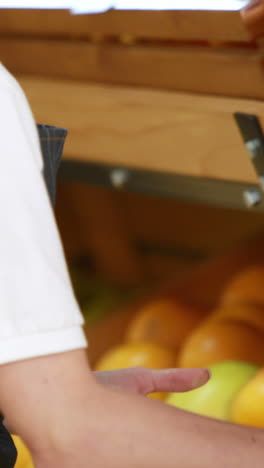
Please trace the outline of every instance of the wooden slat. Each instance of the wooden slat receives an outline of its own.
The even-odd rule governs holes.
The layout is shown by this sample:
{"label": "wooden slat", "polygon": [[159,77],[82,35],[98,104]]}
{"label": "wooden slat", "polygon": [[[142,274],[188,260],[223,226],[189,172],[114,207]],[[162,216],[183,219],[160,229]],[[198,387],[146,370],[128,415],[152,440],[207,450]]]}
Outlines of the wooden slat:
{"label": "wooden slat", "polygon": [[[121,246],[128,240],[132,253],[139,257],[144,279],[138,275],[136,277],[141,283],[151,278],[159,279],[180,276],[187,270],[204,260],[226,250],[247,238],[264,229],[264,217],[250,210],[239,211],[197,204],[183,203],[167,198],[162,198],[132,193],[106,190],[100,187],[92,187],[88,184],[82,184],[80,198],[80,184],[62,181],[58,186],[56,201],[56,217],[62,237],[64,247],[69,262],[84,255],[90,257],[92,252],[100,273],[122,284],[129,279],[135,281],[135,276],[128,265],[131,253],[124,257]],[[120,214],[120,220],[114,229],[118,232],[113,236],[113,220],[109,223],[109,201],[104,205],[100,203],[101,218],[97,208],[104,192]],[[95,245],[101,245],[98,259],[98,250],[91,241],[91,227],[95,236],[102,240],[102,230],[106,239],[104,247],[98,239]],[[86,219],[91,217],[90,212],[97,212],[92,224]],[[122,234],[120,243],[120,225],[122,233],[126,233],[125,240]],[[104,224],[102,229],[102,219],[104,219]],[[212,225],[212,229],[207,228]]]}
{"label": "wooden slat", "polygon": [[156,48],[135,46],[127,47],[118,45],[106,46],[94,45],[81,41],[52,41],[20,39],[0,39],[0,56],[7,67],[14,73],[24,73],[37,75],[85,80],[104,83],[131,85],[219,95],[252,98],[264,98],[264,79],[262,59],[262,55],[256,51],[236,49],[220,49],[216,51],[201,47]]}
{"label": "wooden slat", "polygon": [[[72,231],[74,232],[79,253],[88,252],[92,258],[95,266],[102,276],[106,277],[112,281],[126,286],[139,283],[144,280],[143,270],[140,257],[131,238],[125,222],[123,213],[116,193],[112,191],[103,189],[99,190],[93,187],[82,184],[68,184],[60,185],[59,195],[63,200],[57,213],[61,226],[65,228],[65,241],[68,246],[68,238]],[[71,247],[71,237],[70,240],[70,249]]]}
{"label": "wooden slat", "polygon": [[[178,261],[183,260],[188,264],[188,260],[193,262],[205,257],[211,257],[220,251],[224,251],[242,240],[251,237],[257,232],[264,229],[264,217],[252,211],[238,211],[214,206],[185,203],[170,199],[154,197],[132,193],[120,192],[118,196],[119,203],[123,208],[123,212],[127,214],[126,225],[132,239],[144,241],[144,245],[161,246],[166,246],[169,252],[174,250],[174,254]],[[161,249],[161,254],[165,254],[166,250]],[[65,182],[63,186],[69,186]]]}
{"label": "wooden slat", "polygon": [[85,23],[89,31],[96,32],[103,30],[106,34],[115,35],[129,34],[141,37],[186,40],[232,41],[245,42],[249,41],[251,38],[243,23],[239,12],[207,11],[158,11],[154,12],[146,11],[113,11],[113,10],[104,15],[95,15],[82,18],[83,24]]}
{"label": "wooden slat", "polygon": [[72,16],[67,11],[11,10],[0,10],[0,34],[46,36],[66,36],[75,37],[86,36],[90,34],[113,35],[121,35],[126,34],[138,36],[142,38],[154,38],[180,40],[197,40],[246,42],[250,40],[250,36],[243,24],[239,12],[201,11],[112,11],[99,15],[84,15]]}
{"label": "wooden slat", "polygon": [[52,36],[54,37],[69,36],[71,33],[71,22],[72,18],[67,10],[42,10],[24,9],[18,10],[14,9],[8,10],[0,9],[0,35],[23,36],[41,36],[48,37]]}
{"label": "wooden slat", "polygon": [[256,176],[232,116],[233,112],[238,111],[257,114],[264,120],[264,103],[252,101],[207,97],[200,97],[192,95],[125,88],[93,86],[84,83],[39,79],[21,76],[20,81],[26,92],[38,121],[58,125],[65,126],[70,132],[65,149],[65,156],[71,159],[121,165],[199,176],[257,183]]}

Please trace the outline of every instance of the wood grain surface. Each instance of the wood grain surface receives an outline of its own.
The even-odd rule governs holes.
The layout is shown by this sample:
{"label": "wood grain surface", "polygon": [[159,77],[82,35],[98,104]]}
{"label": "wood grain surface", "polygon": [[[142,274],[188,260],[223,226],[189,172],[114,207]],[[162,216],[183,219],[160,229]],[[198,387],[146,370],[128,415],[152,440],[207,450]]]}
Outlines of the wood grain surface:
{"label": "wood grain surface", "polygon": [[0,38],[0,58],[13,74],[28,74],[65,79],[74,79],[92,82],[128,85],[226,96],[259,99],[264,99],[264,79],[262,54],[258,49],[198,47],[197,46],[153,47],[140,45],[128,46],[117,44],[95,44],[84,41],[26,39],[14,38]]}
{"label": "wood grain surface", "polygon": [[73,38],[86,37],[90,35],[115,36],[126,34],[134,35],[143,38],[153,38],[179,40],[199,40],[237,42],[247,42],[252,38],[243,23],[239,12],[206,11],[110,11],[104,14],[96,15],[83,15],[73,16],[68,11],[52,10],[1,10],[0,19],[0,35],[15,35],[51,37],[68,37]]}
{"label": "wood grain surface", "polygon": [[63,126],[69,129],[69,135],[65,148],[65,157],[73,160],[113,164],[197,176],[255,183],[257,179],[251,162],[233,118],[233,113],[237,111],[256,114],[264,121],[264,103],[258,101],[199,96],[170,92],[164,92],[122,87],[99,86],[78,82],[42,79],[20,76],[19,80],[27,95],[37,121]]}

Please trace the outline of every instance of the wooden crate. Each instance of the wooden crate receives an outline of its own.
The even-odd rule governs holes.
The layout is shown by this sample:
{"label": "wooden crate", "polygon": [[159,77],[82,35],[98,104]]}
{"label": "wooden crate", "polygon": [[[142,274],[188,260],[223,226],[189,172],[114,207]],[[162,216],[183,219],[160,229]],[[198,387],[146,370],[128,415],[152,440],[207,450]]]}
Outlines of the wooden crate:
{"label": "wooden crate", "polygon": [[[258,179],[233,117],[234,112],[257,114],[263,127],[264,119],[264,86],[262,32],[259,17],[241,16],[240,12],[192,11],[151,12],[141,11],[128,12],[113,11],[100,15],[71,16],[67,11],[2,10],[0,16],[0,55],[3,62],[19,80],[25,90],[37,120],[43,122],[68,128],[69,132],[64,155],[65,160],[86,165],[89,169],[92,165],[118,167],[189,177],[192,181],[210,180],[258,187]],[[123,225],[116,198],[98,195],[99,217],[95,212],[93,202],[79,203],[79,211],[88,211],[97,225],[91,233],[89,244],[102,268],[114,277],[141,280],[145,277],[142,262],[135,251],[129,230]],[[103,229],[105,218],[110,229],[112,249],[116,251],[116,263],[111,260],[111,249],[104,248],[109,231]],[[82,198],[80,188],[78,198]]]}
{"label": "wooden crate", "polygon": [[[44,76],[75,79],[111,84],[128,85],[239,97],[263,98],[264,93],[262,83],[262,49],[255,40],[254,34],[249,33],[242,20],[239,12],[195,11],[162,11],[112,11],[99,15],[91,15],[71,16],[67,11],[7,10],[0,13],[0,51],[3,62],[16,74],[25,73]],[[242,79],[251,75],[250,80]]]}
{"label": "wooden crate", "polygon": [[12,10],[2,10],[0,17],[0,55],[3,62],[19,79],[29,99],[37,120],[64,126],[70,131],[64,157],[74,160],[135,167],[142,169],[252,183],[257,183],[256,176],[231,115],[237,111],[256,114],[262,119],[264,106],[259,102],[264,96],[263,53],[261,44],[257,42],[250,23],[250,33],[243,22],[239,12],[195,11],[148,12],[144,11],[111,11],[105,14],[72,16],[66,11]]}

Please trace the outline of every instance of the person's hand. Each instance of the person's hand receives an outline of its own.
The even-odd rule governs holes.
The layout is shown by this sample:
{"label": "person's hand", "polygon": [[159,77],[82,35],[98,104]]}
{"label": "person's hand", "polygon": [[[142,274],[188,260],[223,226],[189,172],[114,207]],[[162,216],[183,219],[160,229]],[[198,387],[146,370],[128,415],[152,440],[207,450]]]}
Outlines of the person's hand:
{"label": "person's hand", "polygon": [[208,371],[202,369],[157,371],[138,369],[97,374],[91,372],[85,350],[76,350],[55,355],[26,360],[0,366],[0,395],[1,409],[16,434],[20,435],[29,448],[33,458],[35,468],[122,468],[126,467],[133,468],[174,468],[178,466],[192,468],[207,468],[229,466],[233,468],[255,467],[260,466],[263,455],[264,434],[260,430],[228,425],[183,411],[141,395],[156,389],[184,390],[208,379]]}
{"label": "person's hand", "polygon": [[114,388],[120,389],[143,395],[155,392],[186,392],[203,385],[208,381],[210,374],[207,369],[175,369],[155,370],[137,367],[139,368],[120,369],[119,370],[94,372],[95,378],[102,384]]}

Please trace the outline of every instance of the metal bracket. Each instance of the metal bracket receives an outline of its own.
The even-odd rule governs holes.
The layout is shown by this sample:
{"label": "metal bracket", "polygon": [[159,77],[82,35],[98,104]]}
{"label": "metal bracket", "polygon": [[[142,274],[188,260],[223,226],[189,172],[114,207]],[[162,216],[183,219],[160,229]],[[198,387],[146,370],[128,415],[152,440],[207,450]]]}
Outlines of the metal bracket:
{"label": "metal bracket", "polygon": [[262,195],[260,191],[264,192],[264,136],[262,128],[259,120],[257,116],[249,114],[241,113],[235,113],[234,117],[240,131],[242,138],[249,153],[250,157],[258,178],[261,191],[258,188],[253,190],[249,190],[244,192],[244,201],[248,207],[253,207],[262,203]]}
{"label": "metal bracket", "polygon": [[[90,162],[90,163],[64,159],[59,170],[59,179],[66,181],[73,181],[81,183],[112,188],[133,193],[139,193],[143,194],[169,198],[184,202],[197,203],[240,210],[245,210],[245,206],[251,206],[253,212],[264,212],[264,203],[255,203],[255,198],[254,194],[258,187],[256,184],[242,183],[218,179],[214,179],[191,176],[181,175],[173,173],[143,170],[131,167],[122,168],[115,166]],[[240,194],[247,194],[249,199],[247,203]]]}

